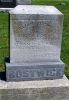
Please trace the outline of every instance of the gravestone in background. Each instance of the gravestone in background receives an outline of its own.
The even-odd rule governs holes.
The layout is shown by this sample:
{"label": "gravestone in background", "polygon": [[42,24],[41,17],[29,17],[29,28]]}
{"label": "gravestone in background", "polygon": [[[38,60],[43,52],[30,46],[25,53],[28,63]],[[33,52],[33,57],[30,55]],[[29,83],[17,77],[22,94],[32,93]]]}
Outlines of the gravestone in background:
{"label": "gravestone in background", "polygon": [[6,75],[7,81],[11,81],[28,80],[33,80],[38,79],[36,80],[45,79],[53,79],[62,78],[64,73],[64,65],[62,61],[60,59],[61,43],[63,22],[63,14],[54,7],[52,6],[42,6],[24,5],[20,5],[10,11],[10,63],[6,63]]}
{"label": "gravestone in background", "polygon": [[5,8],[12,8],[16,6],[16,0],[0,0],[0,7]]}
{"label": "gravestone in background", "polygon": [[24,5],[25,4],[26,5],[31,4],[31,0],[17,0],[17,5]]}
{"label": "gravestone in background", "polygon": [[0,0],[0,8],[12,8],[16,6],[17,5],[18,5],[31,4],[31,0]]}

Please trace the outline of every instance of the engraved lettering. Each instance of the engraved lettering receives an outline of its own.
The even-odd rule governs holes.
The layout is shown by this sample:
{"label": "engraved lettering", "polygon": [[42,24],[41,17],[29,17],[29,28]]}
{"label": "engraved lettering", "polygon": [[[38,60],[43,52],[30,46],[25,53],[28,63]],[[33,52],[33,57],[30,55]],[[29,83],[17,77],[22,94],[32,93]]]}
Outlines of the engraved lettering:
{"label": "engraved lettering", "polygon": [[29,77],[29,71],[28,70],[24,70],[23,73],[22,77]]}
{"label": "engraved lettering", "polygon": [[21,78],[22,74],[22,71],[16,71],[16,76],[17,78]]}
{"label": "engraved lettering", "polygon": [[12,79],[14,79],[16,76],[15,72],[11,71],[13,72],[7,73],[9,74],[9,78]]}
{"label": "engraved lettering", "polygon": [[62,69],[58,69],[57,72],[56,76],[62,76],[63,74],[63,73]]}
{"label": "engraved lettering", "polygon": [[57,72],[55,67],[53,70],[52,68],[51,75],[52,76],[56,76]]}
{"label": "engraved lettering", "polygon": [[35,77],[35,72],[34,71],[30,71],[30,77]]}
{"label": "engraved lettering", "polygon": [[45,69],[41,70],[43,69],[27,69],[15,71],[16,72],[13,71],[8,74],[10,79],[19,79],[20,78],[21,79],[26,78],[24,79],[29,79],[34,78],[32,79],[41,78],[54,77],[58,77],[63,75],[63,71],[59,68],[49,68]]}
{"label": "engraved lettering", "polygon": [[42,71],[37,71],[37,77],[44,77],[44,72]]}

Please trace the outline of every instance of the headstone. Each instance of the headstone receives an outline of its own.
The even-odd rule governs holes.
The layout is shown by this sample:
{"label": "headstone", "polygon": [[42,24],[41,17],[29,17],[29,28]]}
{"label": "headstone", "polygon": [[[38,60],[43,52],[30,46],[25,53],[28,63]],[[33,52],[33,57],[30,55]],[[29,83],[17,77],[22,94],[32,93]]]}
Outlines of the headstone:
{"label": "headstone", "polygon": [[0,0],[0,8],[12,8],[16,6],[17,5],[18,5],[31,4],[31,0]]}
{"label": "headstone", "polygon": [[7,81],[11,81],[28,80],[33,80],[37,79],[38,80],[47,79],[51,79],[62,78],[64,73],[64,64],[60,59],[61,41],[61,36],[63,24],[63,14],[58,10],[55,7],[51,6],[44,6],[24,5],[20,5],[10,11],[10,63],[6,63],[6,75]]}

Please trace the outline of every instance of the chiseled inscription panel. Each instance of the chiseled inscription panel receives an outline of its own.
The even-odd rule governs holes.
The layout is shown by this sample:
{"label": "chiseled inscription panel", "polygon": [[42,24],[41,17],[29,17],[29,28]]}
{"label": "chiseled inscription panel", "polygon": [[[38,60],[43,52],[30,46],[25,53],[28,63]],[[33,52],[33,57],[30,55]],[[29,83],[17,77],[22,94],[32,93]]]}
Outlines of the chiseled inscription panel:
{"label": "chiseled inscription panel", "polygon": [[7,75],[10,80],[13,80],[11,79],[15,80],[14,79],[17,80],[19,79],[20,80],[24,79],[23,80],[29,79],[27,80],[31,79],[35,80],[33,79],[42,79],[40,78],[44,79],[51,78],[55,78],[62,77],[63,73],[63,72],[62,68],[54,68],[50,67],[52,68],[41,69],[43,68],[39,69],[30,69],[26,68],[28,69],[24,69],[16,70],[18,69],[14,70],[8,71],[8,75]]}
{"label": "chiseled inscription panel", "polygon": [[11,62],[16,62],[16,63],[28,61],[35,61],[33,60],[37,61],[40,60],[40,61],[48,59],[58,59],[59,57],[59,48],[60,50],[59,46],[60,34],[58,30],[59,30],[59,28],[58,21],[54,20],[12,20],[11,23],[11,28],[12,26],[11,31],[11,50],[10,54]]}
{"label": "chiseled inscription panel", "polygon": [[[44,43],[53,44],[57,45],[57,42],[56,41],[60,42],[57,40],[59,39],[59,35],[60,35],[58,31],[59,28],[60,30],[60,26],[58,26],[58,21],[56,20],[13,20],[12,23],[13,30],[15,38],[16,44],[17,46],[20,46],[21,43],[24,43],[24,41],[28,42],[32,41],[31,42],[33,41],[31,40],[42,39],[46,42]],[[19,45],[17,45],[18,43]],[[22,48],[22,45],[21,46]]]}

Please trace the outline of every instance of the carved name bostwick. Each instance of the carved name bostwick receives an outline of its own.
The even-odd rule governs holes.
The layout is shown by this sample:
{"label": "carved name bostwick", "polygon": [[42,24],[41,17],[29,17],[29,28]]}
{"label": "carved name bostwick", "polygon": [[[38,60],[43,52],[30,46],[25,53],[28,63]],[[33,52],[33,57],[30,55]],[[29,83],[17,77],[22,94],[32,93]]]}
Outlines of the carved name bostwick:
{"label": "carved name bostwick", "polygon": [[13,80],[17,79],[15,80],[21,79],[25,80],[34,79],[32,80],[37,79],[47,79],[48,77],[52,78],[50,77],[55,77],[53,78],[57,77],[62,76],[63,72],[61,68],[46,68],[46,70],[41,68],[42,69],[26,69],[20,70],[22,69],[18,70],[14,71],[15,70],[10,70],[12,71],[8,73],[8,77],[10,80],[15,79]]}

